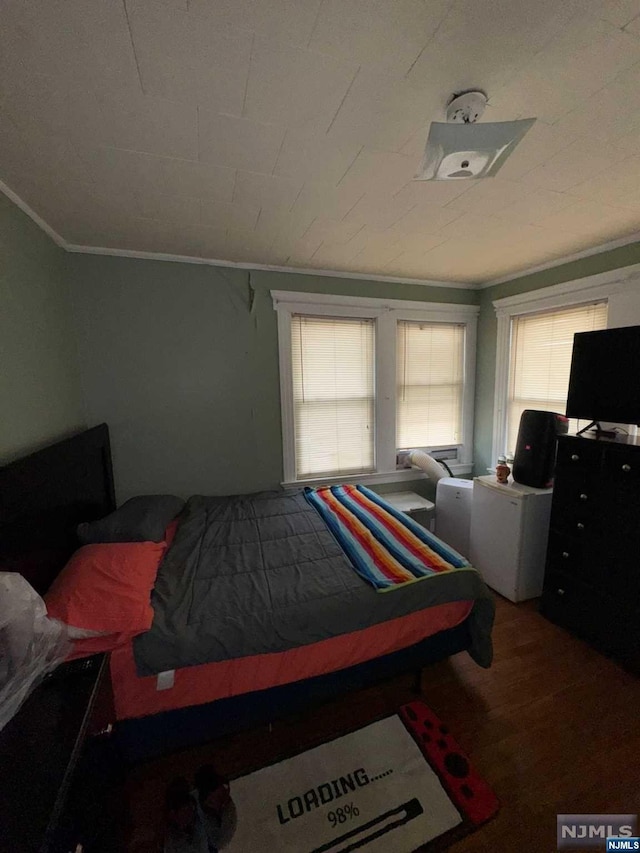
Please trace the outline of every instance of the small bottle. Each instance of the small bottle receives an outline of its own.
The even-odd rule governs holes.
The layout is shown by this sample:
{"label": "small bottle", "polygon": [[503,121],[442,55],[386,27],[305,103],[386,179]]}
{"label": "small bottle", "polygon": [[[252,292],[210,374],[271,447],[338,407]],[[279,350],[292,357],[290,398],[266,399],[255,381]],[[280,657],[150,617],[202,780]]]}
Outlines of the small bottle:
{"label": "small bottle", "polygon": [[508,483],[508,479],[511,472],[510,467],[506,463],[505,456],[499,456],[496,468],[496,478],[499,483],[504,484]]}

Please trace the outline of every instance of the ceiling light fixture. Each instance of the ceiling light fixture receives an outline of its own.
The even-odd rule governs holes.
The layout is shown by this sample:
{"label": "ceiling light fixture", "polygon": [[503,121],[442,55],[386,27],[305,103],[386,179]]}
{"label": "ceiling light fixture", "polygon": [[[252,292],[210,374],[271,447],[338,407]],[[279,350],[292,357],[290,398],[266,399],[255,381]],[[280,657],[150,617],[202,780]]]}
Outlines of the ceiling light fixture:
{"label": "ceiling light fixture", "polygon": [[486,94],[476,89],[453,96],[447,108],[447,122],[432,122],[420,170],[414,180],[451,180],[474,179],[494,176],[536,120],[535,118],[504,122],[476,124],[477,119],[483,114],[488,100]]}

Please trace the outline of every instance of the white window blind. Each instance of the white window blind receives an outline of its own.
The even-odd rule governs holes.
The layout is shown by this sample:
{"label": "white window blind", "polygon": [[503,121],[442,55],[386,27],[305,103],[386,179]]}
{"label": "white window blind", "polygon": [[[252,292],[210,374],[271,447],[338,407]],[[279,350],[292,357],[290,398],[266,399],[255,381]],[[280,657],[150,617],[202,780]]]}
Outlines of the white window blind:
{"label": "white window blind", "polygon": [[296,473],[297,479],[373,471],[375,466],[374,451],[374,347],[375,323],[370,319],[293,315],[291,320],[292,367],[295,432]]}
{"label": "white window blind", "polygon": [[[515,449],[521,414],[527,408],[565,413],[573,345],[573,336],[577,332],[605,329],[607,320],[607,302],[599,302],[550,312],[514,317],[511,326],[511,350],[507,415],[507,450],[512,453]],[[571,421],[569,430],[574,433],[577,429],[577,421]]]}
{"label": "white window blind", "polygon": [[458,324],[441,324],[399,320],[397,327],[397,375],[396,442],[398,448],[433,447],[461,444],[462,439],[465,327]]}

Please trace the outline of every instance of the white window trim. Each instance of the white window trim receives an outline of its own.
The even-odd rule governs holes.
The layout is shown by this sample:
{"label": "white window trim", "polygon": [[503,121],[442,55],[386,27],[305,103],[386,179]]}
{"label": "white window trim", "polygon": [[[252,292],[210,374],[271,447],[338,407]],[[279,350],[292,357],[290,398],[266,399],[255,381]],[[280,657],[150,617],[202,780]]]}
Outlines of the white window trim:
{"label": "white window trim", "polygon": [[297,481],[295,467],[295,443],[291,345],[291,315],[296,314],[309,314],[325,316],[373,318],[376,322],[376,374],[375,445],[376,472],[357,476],[359,482],[368,483],[399,482],[427,477],[417,469],[397,470],[395,440],[396,324],[399,319],[427,322],[460,323],[465,325],[465,383],[463,399],[463,429],[461,458],[450,467],[454,474],[468,474],[473,470],[473,422],[477,321],[479,306],[462,304],[438,303],[272,290],[273,307],[277,312],[283,450],[283,487],[290,487],[323,483],[338,483],[354,477],[328,477]]}
{"label": "white window trim", "polygon": [[492,446],[492,465],[503,452],[506,441],[506,424],[509,378],[511,339],[511,323],[514,317],[600,301],[608,301],[614,295],[636,288],[640,279],[640,264],[623,268],[492,301],[497,318],[496,360]]}

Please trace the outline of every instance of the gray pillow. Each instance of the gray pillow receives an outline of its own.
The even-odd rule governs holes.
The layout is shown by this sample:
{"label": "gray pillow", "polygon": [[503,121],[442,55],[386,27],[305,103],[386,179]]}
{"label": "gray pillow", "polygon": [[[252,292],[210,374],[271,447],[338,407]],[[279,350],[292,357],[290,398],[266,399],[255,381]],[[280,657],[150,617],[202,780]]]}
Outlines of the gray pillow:
{"label": "gray pillow", "polygon": [[176,496],[166,495],[146,495],[132,498],[108,516],[93,522],[79,524],[76,533],[81,544],[152,541],[157,542],[163,541],[166,527],[183,509],[185,502]]}

